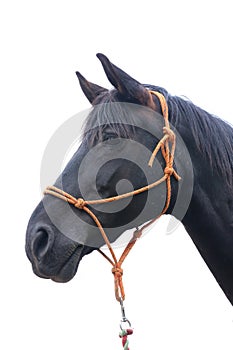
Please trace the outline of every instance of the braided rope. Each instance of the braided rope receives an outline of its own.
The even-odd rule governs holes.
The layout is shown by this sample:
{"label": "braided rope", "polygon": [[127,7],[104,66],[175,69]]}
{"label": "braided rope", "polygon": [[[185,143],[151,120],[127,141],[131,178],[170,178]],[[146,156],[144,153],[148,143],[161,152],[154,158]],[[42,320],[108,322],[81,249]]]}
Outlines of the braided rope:
{"label": "braided rope", "polygon": [[122,329],[120,333],[119,332],[119,337],[122,338],[122,345],[124,350],[130,350],[129,348],[129,344],[128,335],[129,335],[133,334],[133,330],[131,329]]}

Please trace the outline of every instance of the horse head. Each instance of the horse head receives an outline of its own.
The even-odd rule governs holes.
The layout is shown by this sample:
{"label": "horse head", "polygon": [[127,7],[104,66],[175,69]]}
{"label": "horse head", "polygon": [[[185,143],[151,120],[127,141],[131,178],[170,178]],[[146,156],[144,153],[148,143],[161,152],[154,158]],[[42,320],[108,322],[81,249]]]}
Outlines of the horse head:
{"label": "horse head", "polygon": [[[106,56],[98,54],[100,60],[107,76],[114,89],[109,90],[88,81],[78,72],[76,73],[83,92],[93,106],[85,123],[81,144],[57,180],[54,185],[76,198],[81,197],[85,199],[108,198],[144,187],[163,176],[164,160],[160,153],[157,158],[155,163],[160,166],[148,166],[149,159],[158,139],[162,138],[164,121],[162,115],[161,105],[158,97],[150,92],[147,86],[141,84],[110,62]],[[26,251],[34,271],[39,277],[48,278],[58,282],[66,282],[73,278],[77,270],[79,263],[83,256],[103,245],[104,241],[91,217],[85,212],[74,207],[70,203],[51,196],[45,196],[32,214],[28,225],[26,239]],[[104,202],[97,206],[93,205],[92,209],[107,234],[109,241],[113,242],[124,232],[140,225],[160,214],[164,207],[166,200],[166,186],[164,182],[155,190],[146,192],[108,204]]]}

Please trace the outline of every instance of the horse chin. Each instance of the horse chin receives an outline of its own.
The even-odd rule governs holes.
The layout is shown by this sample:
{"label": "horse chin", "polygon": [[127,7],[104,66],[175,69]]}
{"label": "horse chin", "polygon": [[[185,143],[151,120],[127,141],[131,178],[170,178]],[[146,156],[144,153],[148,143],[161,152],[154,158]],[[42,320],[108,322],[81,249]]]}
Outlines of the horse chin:
{"label": "horse chin", "polygon": [[66,283],[73,279],[74,275],[75,276],[78,269],[79,264],[86,251],[86,247],[82,245],[78,245],[69,257],[64,261],[62,265],[58,270],[56,268],[56,272],[47,265],[40,261],[35,260],[32,264],[33,271],[35,274],[37,276],[44,279],[50,279],[55,282],[60,283]]}
{"label": "horse chin", "polygon": [[60,283],[66,283],[73,279],[74,275],[75,276],[78,269],[79,264],[83,256],[83,252],[85,247],[82,245],[78,245],[78,246],[58,272],[55,276],[51,276],[50,279],[55,282]]}

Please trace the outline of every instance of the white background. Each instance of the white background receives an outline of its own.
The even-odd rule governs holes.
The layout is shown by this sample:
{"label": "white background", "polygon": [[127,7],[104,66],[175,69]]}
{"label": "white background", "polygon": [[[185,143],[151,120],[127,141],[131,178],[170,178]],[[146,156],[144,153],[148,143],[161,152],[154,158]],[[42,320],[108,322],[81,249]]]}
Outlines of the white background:
{"label": "white background", "polygon": [[[232,122],[232,31],[232,3],[226,0],[218,1],[145,1],[27,1],[2,2],[0,12],[1,58],[1,165],[1,268],[1,346],[4,350],[23,349],[117,349],[122,348],[118,334],[120,310],[114,299],[110,267],[96,252],[83,259],[76,277],[68,284],[61,285],[34,277],[24,252],[24,243],[26,226],[31,213],[41,197],[39,182],[41,158],[47,143],[53,132],[68,118],[89,106],[79,87],[74,70],[79,70],[89,79],[100,85],[110,87],[95,54],[102,51],[116,64],[140,81],[162,86],[172,93],[186,96],[206,110]],[[233,318],[232,307],[220,289],[186,233],[181,227],[171,235],[166,235],[167,218],[162,218],[160,223],[137,245],[125,263],[126,312],[134,327],[134,334],[130,339],[131,349],[190,349],[233,349]]]}

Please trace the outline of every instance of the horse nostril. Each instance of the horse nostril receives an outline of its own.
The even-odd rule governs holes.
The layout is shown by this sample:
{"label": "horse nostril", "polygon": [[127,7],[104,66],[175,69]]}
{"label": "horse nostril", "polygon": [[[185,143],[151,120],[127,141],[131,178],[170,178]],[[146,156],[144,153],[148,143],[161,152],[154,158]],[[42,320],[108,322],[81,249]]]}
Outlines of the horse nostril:
{"label": "horse nostril", "polygon": [[37,260],[41,260],[46,254],[50,248],[52,246],[53,242],[52,234],[47,231],[48,230],[42,229],[38,231],[37,231],[34,236],[32,242],[32,251]]}

